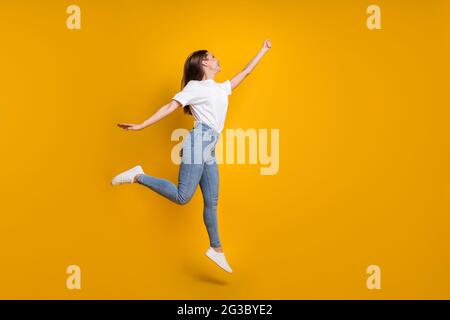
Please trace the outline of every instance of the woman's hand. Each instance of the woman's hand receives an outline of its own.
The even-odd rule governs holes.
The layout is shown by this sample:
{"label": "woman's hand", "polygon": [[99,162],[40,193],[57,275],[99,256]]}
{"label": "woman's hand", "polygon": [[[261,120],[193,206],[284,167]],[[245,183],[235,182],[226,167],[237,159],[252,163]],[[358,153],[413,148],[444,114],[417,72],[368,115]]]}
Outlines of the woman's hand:
{"label": "woman's hand", "polygon": [[268,51],[271,47],[271,43],[270,39],[266,39],[263,44],[262,50],[264,51]]}
{"label": "woman's hand", "polygon": [[142,130],[144,128],[142,124],[135,124],[123,123],[119,123],[118,126],[128,131],[129,130],[135,130],[133,131]]}

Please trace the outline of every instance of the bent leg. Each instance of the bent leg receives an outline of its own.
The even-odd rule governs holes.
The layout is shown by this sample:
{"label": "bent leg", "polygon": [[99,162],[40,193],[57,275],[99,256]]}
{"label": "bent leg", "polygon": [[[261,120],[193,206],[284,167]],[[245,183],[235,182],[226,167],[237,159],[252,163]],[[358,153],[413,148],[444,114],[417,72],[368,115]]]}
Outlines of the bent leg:
{"label": "bent leg", "polygon": [[146,186],[152,190],[172,201],[178,204],[186,204],[192,197],[199,183],[203,169],[203,164],[188,164],[181,162],[179,169],[178,187],[172,182],[166,179],[156,177],[146,174],[142,174],[138,176],[136,181],[141,184]]}
{"label": "bent leg", "polygon": [[206,227],[209,237],[210,242],[210,246],[214,248],[221,247],[218,229],[218,213],[217,215],[218,197],[219,182],[218,167],[216,161],[212,163],[205,163],[202,176],[200,182],[200,187],[202,191],[204,202],[204,208],[203,215],[204,223]]}

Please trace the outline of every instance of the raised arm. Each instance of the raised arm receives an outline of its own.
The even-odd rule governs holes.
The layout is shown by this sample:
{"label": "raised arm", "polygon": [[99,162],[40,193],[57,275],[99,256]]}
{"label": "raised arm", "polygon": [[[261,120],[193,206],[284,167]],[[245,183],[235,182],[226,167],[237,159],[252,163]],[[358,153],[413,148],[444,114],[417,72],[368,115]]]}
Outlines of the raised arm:
{"label": "raised arm", "polygon": [[168,103],[164,105],[160,108],[151,116],[143,122],[141,124],[119,123],[118,126],[126,130],[141,130],[148,126],[152,125],[153,124],[171,113],[179,107],[181,107],[181,105],[178,101],[172,100]]}
{"label": "raised arm", "polygon": [[259,62],[264,55],[266,53],[270,50],[271,46],[271,42],[268,38],[264,42],[263,46],[252,60],[246,65],[244,69],[233,77],[230,81],[232,90],[236,87],[249,75]]}

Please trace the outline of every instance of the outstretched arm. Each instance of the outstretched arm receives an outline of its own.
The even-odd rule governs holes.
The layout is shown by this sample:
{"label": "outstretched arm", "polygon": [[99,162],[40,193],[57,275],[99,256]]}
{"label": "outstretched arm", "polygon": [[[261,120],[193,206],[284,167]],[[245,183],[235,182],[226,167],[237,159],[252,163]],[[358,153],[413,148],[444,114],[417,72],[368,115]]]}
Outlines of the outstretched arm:
{"label": "outstretched arm", "polygon": [[181,107],[181,105],[178,101],[172,100],[168,103],[164,105],[160,108],[151,116],[143,122],[141,124],[119,123],[118,126],[126,130],[141,130],[148,126],[149,126],[163,118],[171,113],[179,107]]}
{"label": "outstretched arm", "polygon": [[245,68],[230,80],[231,84],[231,88],[233,89],[239,85],[252,71],[256,66],[267,51],[270,50],[271,46],[271,42],[268,38],[264,42],[263,46],[256,55],[245,67]]}

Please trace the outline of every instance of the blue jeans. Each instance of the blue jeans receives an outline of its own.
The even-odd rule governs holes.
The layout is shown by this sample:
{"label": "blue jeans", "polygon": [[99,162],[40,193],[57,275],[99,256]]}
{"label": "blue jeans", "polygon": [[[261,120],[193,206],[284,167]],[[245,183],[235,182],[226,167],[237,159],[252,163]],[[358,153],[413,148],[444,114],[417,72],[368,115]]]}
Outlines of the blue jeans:
{"label": "blue jeans", "polygon": [[188,203],[193,196],[196,189],[199,183],[202,192],[204,203],[203,218],[208,234],[211,247],[220,247],[221,245],[219,237],[217,213],[219,178],[217,162],[215,155],[215,147],[219,138],[219,134],[216,130],[201,122],[196,121],[194,126],[189,133],[184,139],[180,153],[181,160],[179,171],[178,186],[168,180],[145,174],[138,176],[137,182],[144,185],[163,196],[176,203],[182,205]]}

